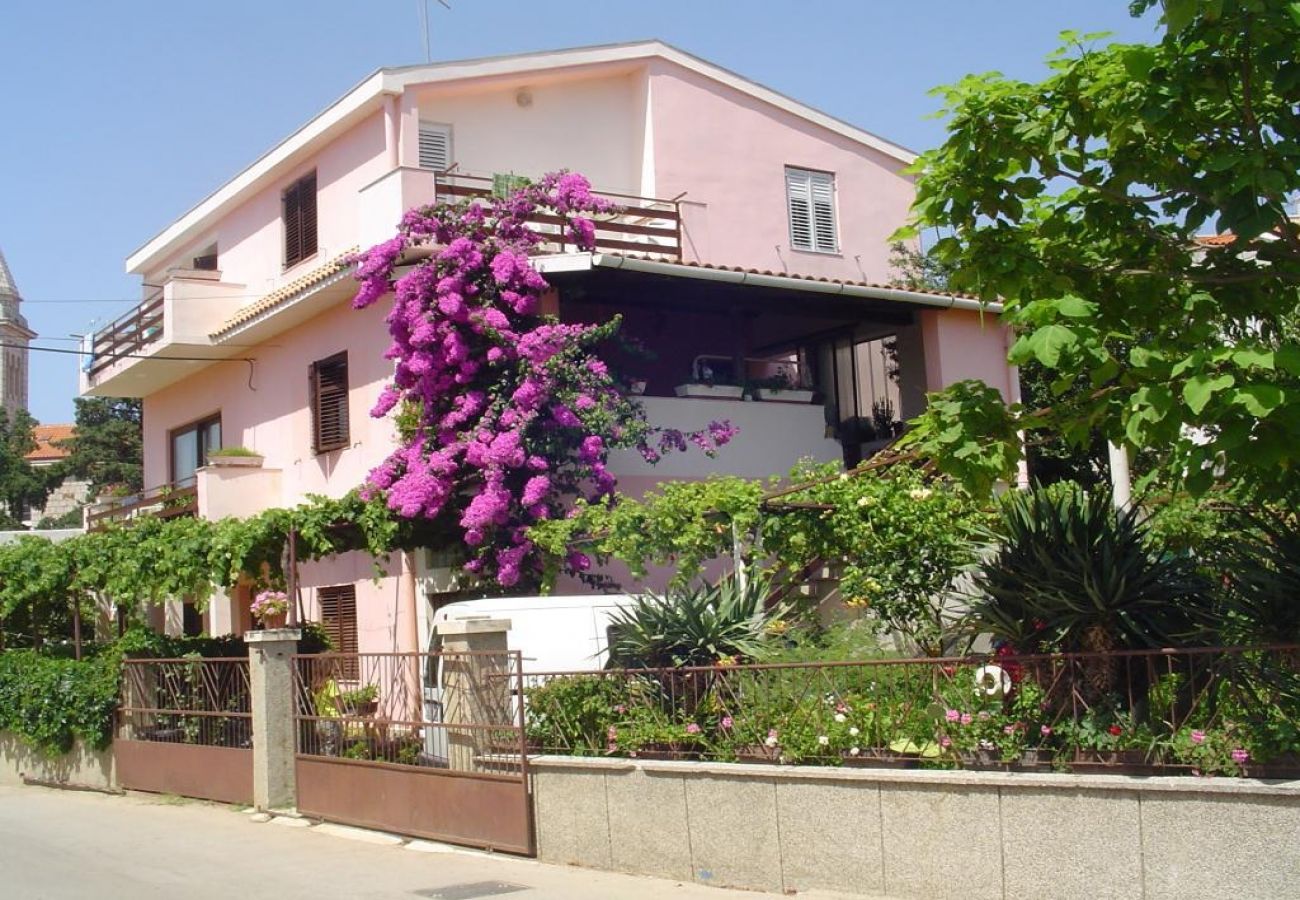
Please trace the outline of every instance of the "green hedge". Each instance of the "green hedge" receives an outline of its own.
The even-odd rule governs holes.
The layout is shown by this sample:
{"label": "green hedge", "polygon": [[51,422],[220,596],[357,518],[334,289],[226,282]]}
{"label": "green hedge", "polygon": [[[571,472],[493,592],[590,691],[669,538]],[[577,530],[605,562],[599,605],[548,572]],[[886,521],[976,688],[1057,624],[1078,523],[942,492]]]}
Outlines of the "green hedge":
{"label": "green hedge", "polygon": [[97,749],[107,747],[111,740],[114,710],[117,704],[120,678],[120,654],[109,651],[82,661],[51,657],[28,649],[0,653],[0,730],[13,732],[50,754],[68,752],[78,737]]}

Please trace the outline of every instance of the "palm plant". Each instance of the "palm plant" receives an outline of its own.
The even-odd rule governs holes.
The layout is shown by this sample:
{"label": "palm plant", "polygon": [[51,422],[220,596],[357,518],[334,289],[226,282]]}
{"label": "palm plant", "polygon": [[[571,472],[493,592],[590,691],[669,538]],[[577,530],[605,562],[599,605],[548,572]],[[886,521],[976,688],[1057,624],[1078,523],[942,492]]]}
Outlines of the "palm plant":
{"label": "palm plant", "polygon": [[727,577],[712,585],[671,592],[663,596],[649,594],[639,597],[633,605],[611,615],[611,640],[609,658],[612,665],[633,668],[659,668],[715,665],[720,662],[741,661],[759,657],[764,651],[771,625],[786,614],[786,607],[765,608],[769,587],[763,579],[753,578],[742,584],[735,577]]}
{"label": "palm plant", "polygon": [[[1209,626],[1212,590],[1190,559],[1165,552],[1148,534],[1138,509],[1116,510],[1106,492],[1088,493],[1071,484],[1011,493],[1003,502],[1000,533],[991,534],[986,559],[976,571],[972,614],[979,626],[1024,652],[1041,649],[1094,652],[1179,645],[1199,640]],[[1116,666],[1099,663],[1087,667],[1090,686],[1097,696],[1114,689]]]}

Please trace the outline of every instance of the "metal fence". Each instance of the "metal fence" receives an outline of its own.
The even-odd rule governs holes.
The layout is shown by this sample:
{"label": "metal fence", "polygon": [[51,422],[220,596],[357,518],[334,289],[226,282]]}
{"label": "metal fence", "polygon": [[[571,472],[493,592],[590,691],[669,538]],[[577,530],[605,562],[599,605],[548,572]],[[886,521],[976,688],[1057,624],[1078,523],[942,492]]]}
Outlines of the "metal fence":
{"label": "metal fence", "polygon": [[530,674],[527,679],[527,737],[531,752],[786,763],[1219,774],[1298,775],[1300,764],[1300,646],[1208,648],[1051,655],[905,659]]}
{"label": "metal fence", "polygon": [[517,699],[523,686],[519,653],[472,653],[392,653],[299,655],[296,659],[297,752],[300,756],[332,758],[478,773],[521,775],[524,759],[522,711]]}
{"label": "metal fence", "polygon": [[179,743],[232,748],[251,748],[252,720],[248,660],[244,658],[187,658],[170,659],[127,659],[123,661],[122,701],[118,711],[118,739],[164,743]]}

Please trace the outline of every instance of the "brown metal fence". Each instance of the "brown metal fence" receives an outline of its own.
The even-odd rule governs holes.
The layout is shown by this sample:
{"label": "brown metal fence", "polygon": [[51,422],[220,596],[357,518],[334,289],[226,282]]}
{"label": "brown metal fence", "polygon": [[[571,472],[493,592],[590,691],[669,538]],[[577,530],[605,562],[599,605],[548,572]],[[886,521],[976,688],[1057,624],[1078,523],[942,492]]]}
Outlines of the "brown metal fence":
{"label": "brown metal fence", "polygon": [[519,653],[403,653],[299,655],[295,657],[296,733],[298,807],[305,815],[511,852],[532,854],[531,813],[521,704],[522,668]]}
{"label": "brown metal fence", "polygon": [[913,766],[1294,776],[1300,767],[1300,646],[1255,648],[1203,648],[1087,654],[906,659],[529,674],[527,681],[529,747],[533,752],[813,764]]}
{"label": "brown metal fence", "polygon": [[238,803],[252,803],[252,719],[248,659],[187,657],[175,659],[128,659],[123,661],[122,693],[118,713],[114,751],[119,781],[127,788]]}

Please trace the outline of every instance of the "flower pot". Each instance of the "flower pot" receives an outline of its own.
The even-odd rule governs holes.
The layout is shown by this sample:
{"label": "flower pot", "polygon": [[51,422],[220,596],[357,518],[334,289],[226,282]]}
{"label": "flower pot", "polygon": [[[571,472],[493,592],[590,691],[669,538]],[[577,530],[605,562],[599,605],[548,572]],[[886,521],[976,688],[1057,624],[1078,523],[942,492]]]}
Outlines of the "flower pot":
{"label": "flower pot", "polygon": [[1029,749],[1023,751],[1017,761],[1011,765],[1021,771],[1051,771],[1053,754],[1050,750],[1040,749]]}
{"label": "flower pot", "polygon": [[210,455],[206,465],[219,468],[228,467],[262,468],[264,461],[264,457],[257,455]]}
{"label": "flower pot", "polygon": [[894,753],[886,748],[865,748],[859,755],[855,756],[845,753],[842,758],[842,763],[845,767],[858,768],[918,768],[920,764],[920,759],[919,755]]}
{"label": "flower pot", "polygon": [[675,386],[675,392],[678,397],[741,400],[745,389],[739,385],[712,385],[700,383],[690,383]]}
{"label": "flower pot", "polygon": [[806,404],[812,401],[814,394],[812,390],[794,389],[757,388],[754,393],[757,399],[767,402],[778,402]]}
{"label": "flower pot", "polygon": [[633,395],[644,395],[648,383],[644,380],[632,380],[630,383],[629,392]]}
{"label": "flower pot", "polygon": [[264,614],[259,620],[260,627],[265,630],[284,628],[287,622],[287,612]]}
{"label": "flower pot", "polygon": [[987,771],[998,770],[1004,770],[1008,767],[1002,760],[1000,753],[995,750],[981,749],[969,752],[963,752],[960,756],[961,767],[966,769]]}

